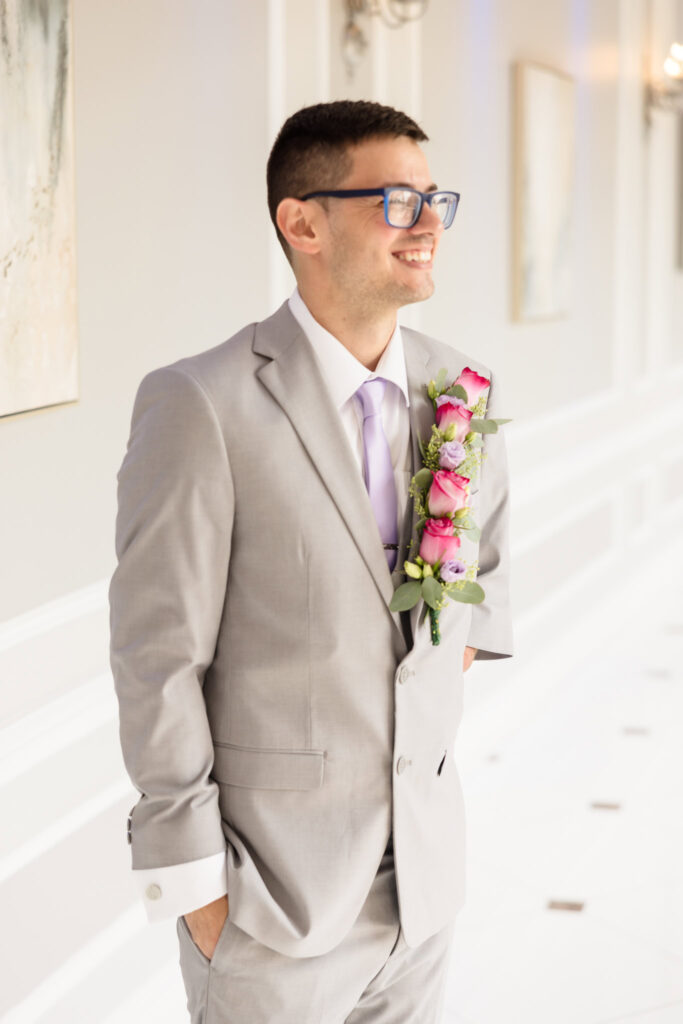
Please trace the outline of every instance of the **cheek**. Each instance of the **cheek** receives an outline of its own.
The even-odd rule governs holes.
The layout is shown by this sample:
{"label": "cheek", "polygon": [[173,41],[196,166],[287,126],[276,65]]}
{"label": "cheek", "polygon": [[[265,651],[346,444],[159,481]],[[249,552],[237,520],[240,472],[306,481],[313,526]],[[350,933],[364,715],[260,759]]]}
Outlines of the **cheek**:
{"label": "cheek", "polygon": [[397,247],[398,232],[387,225],[381,214],[381,220],[376,216],[364,223],[358,236],[359,251],[364,252],[368,262],[372,260],[376,265],[392,266],[398,262],[391,252]]}
{"label": "cheek", "polygon": [[366,279],[371,278],[384,277],[396,261],[386,247],[381,244],[366,237],[360,240],[353,257],[353,264],[357,271]]}

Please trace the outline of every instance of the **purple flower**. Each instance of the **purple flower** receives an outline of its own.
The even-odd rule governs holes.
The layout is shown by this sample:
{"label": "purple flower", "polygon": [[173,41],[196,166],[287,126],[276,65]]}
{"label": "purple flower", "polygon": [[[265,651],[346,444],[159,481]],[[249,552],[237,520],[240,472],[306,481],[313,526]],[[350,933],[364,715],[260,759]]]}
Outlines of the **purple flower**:
{"label": "purple flower", "polygon": [[450,471],[455,470],[460,462],[465,458],[466,453],[464,445],[457,441],[449,441],[441,445],[439,449],[439,464],[441,468]]}
{"label": "purple flower", "polygon": [[467,403],[462,399],[454,396],[449,396],[444,394],[439,396],[435,399],[437,408],[438,408],[447,403],[449,403],[454,406],[463,406]]}
{"label": "purple flower", "polygon": [[452,583],[464,577],[467,568],[464,562],[457,559],[452,559],[443,562],[440,568],[439,573],[442,580],[447,583]]}

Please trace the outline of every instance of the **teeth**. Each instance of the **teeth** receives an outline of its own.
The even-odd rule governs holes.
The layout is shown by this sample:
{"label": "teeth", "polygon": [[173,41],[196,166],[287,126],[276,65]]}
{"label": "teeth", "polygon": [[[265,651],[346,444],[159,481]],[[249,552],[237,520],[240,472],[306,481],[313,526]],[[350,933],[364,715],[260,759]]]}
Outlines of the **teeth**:
{"label": "teeth", "polygon": [[410,262],[415,261],[425,263],[431,261],[431,251],[415,251],[411,252],[405,252],[397,254],[397,257],[401,260]]}

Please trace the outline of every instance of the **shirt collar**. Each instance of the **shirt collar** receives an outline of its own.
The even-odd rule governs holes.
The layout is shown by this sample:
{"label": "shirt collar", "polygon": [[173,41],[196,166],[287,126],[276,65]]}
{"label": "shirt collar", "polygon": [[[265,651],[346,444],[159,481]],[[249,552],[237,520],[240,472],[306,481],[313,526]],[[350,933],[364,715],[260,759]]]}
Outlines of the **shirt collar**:
{"label": "shirt collar", "polygon": [[309,340],[320,363],[324,379],[337,408],[341,409],[366,380],[381,377],[393,383],[402,393],[407,407],[409,402],[404,350],[400,326],[398,322],[374,372],[370,371],[335,337],[317,322],[304,302],[297,287],[288,300],[290,310]]}

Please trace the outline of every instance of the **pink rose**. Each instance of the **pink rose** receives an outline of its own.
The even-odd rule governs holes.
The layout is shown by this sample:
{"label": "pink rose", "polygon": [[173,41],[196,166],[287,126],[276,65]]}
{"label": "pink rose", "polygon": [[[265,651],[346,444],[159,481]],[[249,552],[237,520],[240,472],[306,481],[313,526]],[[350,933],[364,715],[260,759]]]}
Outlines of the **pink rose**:
{"label": "pink rose", "polygon": [[473,413],[463,405],[459,405],[455,404],[458,400],[453,401],[449,400],[440,404],[436,410],[436,423],[439,430],[443,432],[453,422],[456,426],[456,434],[454,440],[462,442],[469,429],[469,422],[472,417]]}
{"label": "pink rose", "polygon": [[478,374],[467,366],[459,376],[454,383],[463,387],[467,393],[469,405],[474,405],[485,389],[490,386],[490,380]]}
{"label": "pink rose", "polygon": [[433,480],[428,497],[428,505],[430,514],[438,518],[452,514],[466,506],[469,495],[468,488],[470,482],[468,478],[451,471],[440,470],[433,473]]}
{"label": "pink rose", "polygon": [[461,543],[460,538],[454,535],[453,523],[447,517],[438,519],[427,519],[423,531],[419,554],[425,563],[432,565],[439,561],[455,558]]}

